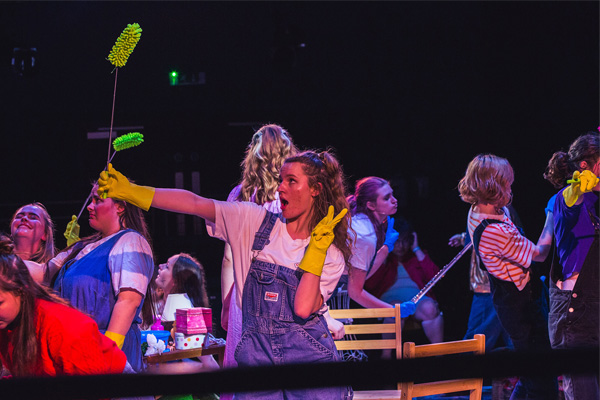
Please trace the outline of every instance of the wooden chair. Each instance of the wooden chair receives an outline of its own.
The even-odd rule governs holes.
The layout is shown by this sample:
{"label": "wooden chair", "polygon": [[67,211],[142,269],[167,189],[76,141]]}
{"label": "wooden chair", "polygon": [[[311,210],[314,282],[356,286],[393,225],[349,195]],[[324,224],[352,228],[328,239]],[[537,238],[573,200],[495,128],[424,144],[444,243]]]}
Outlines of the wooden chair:
{"label": "wooden chair", "polygon": [[[396,359],[402,358],[401,324],[400,309],[400,305],[396,304],[394,308],[341,309],[337,310],[330,309],[329,312],[332,317],[336,319],[350,319],[394,318],[394,323],[360,324],[345,325],[345,331],[347,335],[356,335],[356,340],[340,340],[334,341],[338,350],[359,350],[396,349]],[[398,390],[380,390],[354,391],[354,400],[376,400],[401,399],[400,389],[401,383],[398,383]],[[388,339],[363,339],[358,335],[375,334],[393,334],[395,337]]]}
{"label": "wooden chair", "polygon": [[[469,391],[469,400],[481,400],[482,392],[483,378],[476,379],[463,379],[433,382],[415,384],[412,382],[406,382],[401,384],[401,391],[402,399],[411,399],[417,397],[464,391]],[[403,353],[405,358],[412,358],[434,356],[471,352],[475,354],[485,354],[485,335],[477,334],[473,339],[416,346],[414,342],[408,342],[404,344],[404,351]]]}

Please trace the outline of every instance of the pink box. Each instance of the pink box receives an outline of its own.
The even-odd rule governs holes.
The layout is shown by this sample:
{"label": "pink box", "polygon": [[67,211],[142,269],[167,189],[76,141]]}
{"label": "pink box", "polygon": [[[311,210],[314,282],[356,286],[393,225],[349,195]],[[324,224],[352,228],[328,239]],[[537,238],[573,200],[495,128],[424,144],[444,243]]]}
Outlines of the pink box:
{"label": "pink box", "polygon": [[193,335],[205,333],[212,333],[212,311],[210,308],[196,307],[198,308],[180,309],[176,309],[176,331],[188,335]]}

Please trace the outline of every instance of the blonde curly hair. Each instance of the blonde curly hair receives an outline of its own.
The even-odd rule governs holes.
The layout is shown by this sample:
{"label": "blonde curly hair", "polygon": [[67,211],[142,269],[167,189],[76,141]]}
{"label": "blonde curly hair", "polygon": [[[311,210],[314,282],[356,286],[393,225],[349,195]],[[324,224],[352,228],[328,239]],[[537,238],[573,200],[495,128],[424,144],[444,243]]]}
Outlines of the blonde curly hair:
{"label": "blonde curly hair", "polygon": [[458,188],[461,199],[466,202],[472,204],[493,204],[500,208],[510,204],[512,195],[511,186],[514,180],[514,172],[510,164],[507,159],[490,154],[479,154],[469,163],[466,173],[459,183]]}
{"label": "blonde curly hair", "polygon": [[295,155],[297,151],[288,132],[279,125],[269,124],[261,127],[253,136],[246,151],[244,160],[241,164],[243,173],[240,184],[241,188],[237,201],[253,201],[260,205],[274,200],[279,184],[280,170],[286,158]]}

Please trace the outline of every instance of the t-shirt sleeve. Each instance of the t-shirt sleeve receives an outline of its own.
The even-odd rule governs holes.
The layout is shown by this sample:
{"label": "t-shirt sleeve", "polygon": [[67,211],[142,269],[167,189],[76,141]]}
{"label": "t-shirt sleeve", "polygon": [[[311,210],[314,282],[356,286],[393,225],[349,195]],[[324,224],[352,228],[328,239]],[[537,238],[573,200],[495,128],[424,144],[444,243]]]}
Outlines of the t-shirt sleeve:
{"label": "t-shirt sleeve", "polygon": [[109,260],[109,266],[112,276],[113,289],[116,295],[123,289],[132,289],[145,297],[147,287],[154,271],[154,263],[150,246],[144,237],[135,232],[128,232],[121,237],[114,246],[110,253]]}
{"label": "t-shirt sleeve", "polygon": [[225,202],[213,200],[215,204],[215,223],[206,221],[207,233],[211,236],[227,242],[233,247],[240,241],[254,234],[258,229],[267,211],[262,207],[250,202]]}
{"label": "t-shirt sleeve", "polygon": [[376,252],[376,242],[375,244],[372,237],[372,232],[369,231],[369,227],[370,221],[352,219],[352,228],[356,234],[356,238],[353,244],[353,253],[350,259],[350,263],[352,267],[362,270],[367,271],[370,269],[371,264]]}
{"label": "t-shirt sleeve", "polygon": [[[320,283],[320,288],[325,304],[332,295],[343,272],[345,267],[345,261],[342,253],[335,246],[331,246],[327,253],[326,261],[322,273]],[[323,312],[327,309],[322,307],[321,311]]]}
{"label": "t-shirt sleeve", "polygon": [[517,228],[512,225],[504,224],[490,224],[484,231],[481,237],[480,246],[480,251],[484,250],[487,254],[491,253],[500,261],[506,262],[526,268],[530,266],[532,259],[534,247],[533,243],[519,233]]}

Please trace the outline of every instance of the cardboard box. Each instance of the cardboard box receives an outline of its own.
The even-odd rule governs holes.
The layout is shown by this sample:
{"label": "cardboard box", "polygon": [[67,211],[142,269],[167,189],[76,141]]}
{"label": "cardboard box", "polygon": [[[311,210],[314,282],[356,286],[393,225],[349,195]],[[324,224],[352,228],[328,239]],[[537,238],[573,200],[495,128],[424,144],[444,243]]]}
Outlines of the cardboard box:
{"label": "cardboard box", "polygon": [[212,334],[212,311],[210,308],[196,307],[198,308],[180,309],[176,309],[176,331],[187,335],[204,334],[208,332]]}

